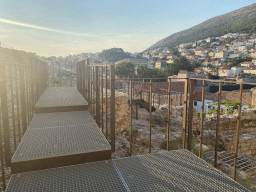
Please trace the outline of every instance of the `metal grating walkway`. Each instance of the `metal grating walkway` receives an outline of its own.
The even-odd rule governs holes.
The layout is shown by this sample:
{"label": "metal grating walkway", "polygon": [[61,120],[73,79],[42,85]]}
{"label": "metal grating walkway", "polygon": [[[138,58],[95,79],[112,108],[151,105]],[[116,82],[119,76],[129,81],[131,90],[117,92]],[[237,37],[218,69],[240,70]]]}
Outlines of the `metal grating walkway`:
{"label": "metal grating walkway", "polygon": [[111,148],[108,142],[91,116],[88,111],[83,111],[79,112],[68,112],[41,114],[36,114],[12,158],[12,173],[17,173],[38,170],[70,165],[97,161],[106,160],[111,158]]}
{"label": "metal grating walkway", "polygon": [[144,155],[113,160],[71,166],[27,173],[13,175],[10,181],[6,191],[223,191],[228,192],[235,191],[240,192],[248,190],[233,180],[187,150],[178,150],[176,151],[172,151],[148,155]]}
{"label": "metal grating walkway", "polygon": [[35,107],[35,112],[38,113],[63,112],[70,111],[80,111],[87,110],[88,108],[88,103],[82,96],[75,87],[48,87],[38,101]]}

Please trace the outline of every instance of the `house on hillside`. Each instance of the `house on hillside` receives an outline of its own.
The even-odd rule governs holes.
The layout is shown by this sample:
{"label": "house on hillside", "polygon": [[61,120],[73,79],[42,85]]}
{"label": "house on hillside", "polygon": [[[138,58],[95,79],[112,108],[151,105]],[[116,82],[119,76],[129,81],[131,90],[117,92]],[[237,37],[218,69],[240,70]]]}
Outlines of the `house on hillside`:
{"label": "house on hillside", "polygon": [[231,71],[232,75],[235,75],[243,73],[243,70],[246,68],[241,66],[242,65],[239,65],[231,67]]}
{"label": "house on hillside", "polygon": [[241,65],[241,66],[247,68],[255,66],[253,65],[255,64],[251,61],[244,61],[246,62],[242,62]]}
{"label": "house on hillside", "polygon": [[220,67],[218,71],[218,75],[221,77],[227,77],[232,75],[232,71],[231,71],[230,67],[226,66],[221,66],[223,67]]}
{"label": "house on hillside", "polygon": [[252,74],[256,75],[256,66],[252,67],[249,67],[245,69],[244,68],[244,73],[251,74]]}
{"label": "house on hillside", "polygon": [[[194,95],[193,103],[195,108],[196,108],[196,112],[199,113],[201,112],[202,108],[202,91],[200,92],[196,92]],[[208,111],[207,110],[208,105],[211,103],[213,103],[213,100],[204,99],[204,112]]]}
{"label": "house on hillside", "polygon": [[158,60],[155,64],[155,68],[162,69],[166,69],[167,67],[167,62],[163,60]]}

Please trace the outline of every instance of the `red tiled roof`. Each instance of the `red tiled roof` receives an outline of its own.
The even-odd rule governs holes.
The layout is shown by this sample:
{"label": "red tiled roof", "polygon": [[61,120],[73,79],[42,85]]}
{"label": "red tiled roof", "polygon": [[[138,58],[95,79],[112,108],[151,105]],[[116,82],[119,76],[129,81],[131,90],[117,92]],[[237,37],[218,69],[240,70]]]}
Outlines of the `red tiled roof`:
{"label": "red tiled roof", "polygon": [[256,66],[252,67],[249,67],[243,70],[256,70]]}
{"label": "red tiled roof", "polygon": [[202,91],[198,91],[200,92],[196,92],[194,95],[194,99],[192,100],[202,101]]}

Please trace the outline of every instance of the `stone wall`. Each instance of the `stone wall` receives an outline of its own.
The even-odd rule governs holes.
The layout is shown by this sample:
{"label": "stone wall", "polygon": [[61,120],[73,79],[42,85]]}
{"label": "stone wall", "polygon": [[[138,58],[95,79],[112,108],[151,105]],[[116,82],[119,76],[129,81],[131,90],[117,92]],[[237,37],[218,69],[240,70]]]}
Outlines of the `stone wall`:
{"label": "stone wall", "polygon": [[[252,137],[250,138],[244,138],[239,140],[238,149],[238,153],[247,153],[245,154],[252,156],[250,157],[256,158],[256,137]],[[229,143],[227,149],[230,151],[235,152],[235,138],[232,138],[234,139],[230,142]]]}
{"label": "stone wall", "polygon": [[[256,110],[252,109],[248,109],[241,112],[241,123],[239,133],[239,148],[238,152],[241,153],[245,153],[251,156],[252,157],[256,158]],[[235,151],[236,132],[237,126],[237,119],[236,114],[232,115],[222,115],[220,119],[219,128],[219,133],[221,137],[226,138],[225,148],[229,151]],[[214,131],[215,133],[216,127],[216,118],[212,121],[205,121],[204,124],[204,131],[205,135],[208,131]],[[200,126],[199,125],[199,120],[195,121],[194,120],[193,129],[199,131]]]}

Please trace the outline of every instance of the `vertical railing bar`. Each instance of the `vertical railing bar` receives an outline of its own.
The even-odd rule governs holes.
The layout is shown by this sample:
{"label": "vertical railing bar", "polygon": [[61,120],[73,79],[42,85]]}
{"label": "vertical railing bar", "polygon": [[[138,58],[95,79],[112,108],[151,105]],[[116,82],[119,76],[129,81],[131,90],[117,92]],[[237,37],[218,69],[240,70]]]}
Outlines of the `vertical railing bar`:
{"label": "vertical railing bar", "polygon": [[2,176],[3,190],[7,189],[6,188],[6,182],[5,173],[4,158],[3,142],[2,136],[3,138],[1,123],[0,124],[0,153],[1,169]]}
{"label": "vertical railing bar", "polygon": [[171,96],[171,79],[168,79],[168,104],[167,119],[167,151],[169,151],[169,141],[170,125],[170,112]]}
{"label": "vertical railing bar", "polygon": [[130,82],[130,145],[129,152],[131,157],[132,153],[132,98],[133,100],[132,95],[132,91],[133,83],[131,79]]}
{"label": "vertical railing bar", "polygon": [[184,79],[184,94],[183,101],[184,99],[183,110],[183,143],[182,145],[184,150],[186,147],[186,136],[187,120],[187,108],[188,92],[188,79]]}
{"label": "vertical railing bar", "polygon": [[105,72],[105,98],[106,96],[105,105],[105,132],[106,130],[105,135],[107,139],[108,135],[108,126],[107,128],[108,124],[108,109],[106,108],[108,108],[107,104],[108,106],[108,101],[107,86],[107,67],[106,65]]}
{"label": "vertical railing bar", "polygon": [[233,179],[236,180],[236,176],[237,162],[238,147],[239,141],[239,133],[241,121],[241,115],[242,101],[243,85],[244,84],[240,83],[239,99],[239,104],[238,113],[237,122],[236,137],[235,149],[234,160],[233,175]]}
{"label": "vertical railing bar", "polygon": [[17,147],[16,140],[16,132],[15,127],[16,129],[15,117],[14,102],[13,87],[13,76],[12,71],[13,73],[12,68],[13,68],[12,65],[9,65],[10,77],[10,84],[11,96],[12,112],[12,116],[13,132],[14,148],[15,151],[16,149],[16,145]]}
{"label": "vertical railing bar", "polygon": [[96,103],[96,122],[99,127],[100,127],[100,91],[99,82],[100,84],[99,77],[99,66],[96,66],[95,69],[96,70],[95,73],[95,81],[96,79],[95,83],[96,85],[95,90],[96,92],[95,91]]}
{"label": "vertical railing bar", "polygon": [[17,111],[18,127],[17,126],[18,130],[19,142],[21,141],[21,130],[20,115],[20,104],[19,100],[20,96],[18,89],[19,91],[20,83],[18,81],[18,68],[16,64],[15,67],[15,74],[16,90],[16,95]]}
{"label": "vertical railing bar", "polygon": [[54,72],[54,63],[55,61],[52,62],[53,72],[53,76],[52,74],[53,80],[53,87],[55,87]]}
{"label": "vertical railing bar", "polygon": [[204,105],[205,89],[205,80],[203,80],[202,89],[202,102],[201,115],[200,130],[200,141],[199,154],[199,158],[203,157],[202,156],[202,145],[203,131],[203,127],[204,115],[203,117],[204,111]]}
{"label": "vertical railing bar", "polygon": [[188,137],[187,148],[190,152],[191,151],[192,141],[192,133],[193,117],[193,107],[194,91],[194,79],[191,79],[190,82],[190,88],[189,103],[189,115],[188,130]]}
{"label": "vertical railing bar", "polygon": [[101,70],[101,97],[102,95],[101,100],[101,120],[102,132],[103,134],[104,128],[104,99],[103,95],[104,87],[104,80],[103,76],[104,72],[102,71],[104,71],[104,67],[102,65]]}
{"label": "vertical railing bar", "polygon": [[110,71],[111,75],[110,73],[111,79],[110,78],[111,82],[110,86],[111,84],[110,90],[111,88],[111,117],[110,121],[111,131],[111,151],[114,152],[115,152],[115,65],[111,65],[110,67],[111,69]]}
{"label": "vertical railing bar", "polygon": [[219,89],[218,98],[218,102],[217,117],[217,122],[216,131],[215,146],[215,150],[214,163],[214,167],[217,168],[217,157],[218,145],[219,129],[220,112],[221,108],[220,110],[221,96],[222,87],[222,83],[220,80],[219,85]]}
{"label": "vertical railing bar", "polygon": [[7,80],[6,67],[4,64],[0,64],[0,88],[1,110],[2,119],[3,123],[2,122],[3,128],[4,145],[4,149],[6,166],[9,167],[11,166],[11,156],[10,137],[10,130],[9,121],[8,111],[7,87]]}
{"label": "vertical railing bar", "polygon": [[149,103],[149,130],[150,128],[149,133],[149,153],[151,153],[152,143],[152,78],[150,81],[150,85],[149,96],[150,94]]}
{"label": "vertical railing bar", "polygon": [[26,103],[25,94],[25,88],[24,71],[24,66],[20,65],[20,71],[19,69],[20,79],[20,89],[21,99],[21,103],[22,119],[22,126],[23,136],[27,128],[27,123],[26,118],[27,120],[26,113],[26,105],[25,101]]}

